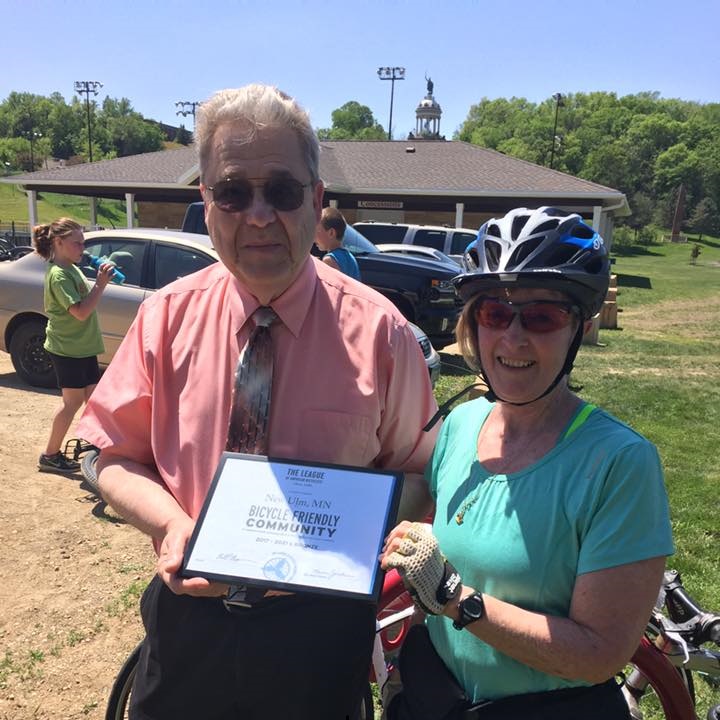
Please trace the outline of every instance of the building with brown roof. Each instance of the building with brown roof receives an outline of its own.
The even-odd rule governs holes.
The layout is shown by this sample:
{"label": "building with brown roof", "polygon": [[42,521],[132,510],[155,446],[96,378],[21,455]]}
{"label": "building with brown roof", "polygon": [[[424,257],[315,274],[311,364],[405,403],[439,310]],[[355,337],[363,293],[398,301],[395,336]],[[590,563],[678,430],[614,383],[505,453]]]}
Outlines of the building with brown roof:
{"label": "building with brown roof", "polygon": [[[620,191],[464,142],[418,139],[398,141],[321,141],[320,172],[326,186],[326,202],[338,207],[350,222],[369,220],[435,224],[475,228],[490,217],[501,214],[514,207],[550,205],[581,213],[610,243],[614,217],[630,214],[627,199]],[[96,224],[93,199],[100,197],[126,200],[128,223],[151,227],[180,227],[187,203],[200,200],[198,160],[193,146],[41,171],[1,179],[21,186],[28,194],[31,224],[37,220],[36,201],[38,192],[55,192],[86,196],[91,199],[91,223]]]}

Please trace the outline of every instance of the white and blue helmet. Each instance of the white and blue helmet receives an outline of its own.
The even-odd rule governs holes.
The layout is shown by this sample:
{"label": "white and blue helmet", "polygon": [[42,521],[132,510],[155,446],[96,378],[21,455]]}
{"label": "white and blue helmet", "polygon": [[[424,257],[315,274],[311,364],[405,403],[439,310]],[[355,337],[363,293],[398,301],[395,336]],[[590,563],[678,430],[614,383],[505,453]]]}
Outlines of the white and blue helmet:
{"label": "white and blue helmet", "polygon": [[463,272],[454,279],[455,288],[465,301],[487,289],[502,287],[533,287],[557,290],[566,294],[576,302],[586,319],[599,312],[608,289],[610,264],[603,238],[582,220],[581,215],[568,213],[551,207],[541,207],[537,209],[519,208],[511,211],[501,218],[489,220],[479,229],[477,239],[469,245],[463,257]]}

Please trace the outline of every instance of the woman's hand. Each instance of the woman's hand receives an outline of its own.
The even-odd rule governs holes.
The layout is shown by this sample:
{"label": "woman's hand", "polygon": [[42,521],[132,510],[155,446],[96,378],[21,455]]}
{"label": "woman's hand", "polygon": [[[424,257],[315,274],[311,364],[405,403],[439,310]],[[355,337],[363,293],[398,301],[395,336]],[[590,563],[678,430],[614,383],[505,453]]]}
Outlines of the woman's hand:
{"label": "woman's hand", "polygon": [[430,525],[422,523],[411,523],[404,521],[393,530],[386,539],[381,556],[381,565],[384,569],[396,568],[401,576],[405,585],[417,606],[426,613],[441,614],[450,600],[457,596],[462,586],[460,575],[441,553],[436,539],[432,533]]}

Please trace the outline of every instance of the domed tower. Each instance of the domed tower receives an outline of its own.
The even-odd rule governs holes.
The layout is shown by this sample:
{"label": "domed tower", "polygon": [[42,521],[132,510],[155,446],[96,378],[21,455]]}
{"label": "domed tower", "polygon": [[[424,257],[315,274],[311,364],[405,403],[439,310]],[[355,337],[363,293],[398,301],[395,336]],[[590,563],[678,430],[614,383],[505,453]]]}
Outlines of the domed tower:
{"label": "domed tower", "polygon": [[416,124],[415,139],[441,139],[440,132],[440,121],[442,113],[442,109],[435,99],[433,94],[434,84],[432,80],[426,76],[427,86],[427,93],[421,101],[416,109]]}

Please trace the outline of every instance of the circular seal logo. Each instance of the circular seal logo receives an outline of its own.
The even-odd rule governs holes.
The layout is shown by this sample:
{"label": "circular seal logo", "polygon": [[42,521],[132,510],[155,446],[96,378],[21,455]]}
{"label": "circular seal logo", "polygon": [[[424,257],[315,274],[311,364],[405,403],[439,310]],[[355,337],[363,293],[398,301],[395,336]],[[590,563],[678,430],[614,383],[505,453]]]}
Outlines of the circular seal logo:
{"label": "circular seal logo", "polygon": [[264,576],[269,580],[280,582],[286,582],[292,579],[296,571],[296,563],[292,557],[283,553],[276,553],[267,560],[262,568]]}

